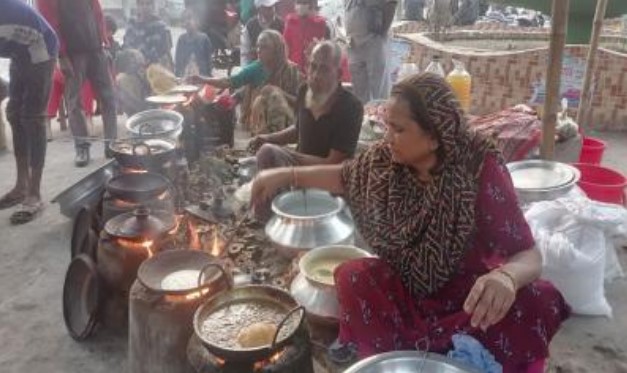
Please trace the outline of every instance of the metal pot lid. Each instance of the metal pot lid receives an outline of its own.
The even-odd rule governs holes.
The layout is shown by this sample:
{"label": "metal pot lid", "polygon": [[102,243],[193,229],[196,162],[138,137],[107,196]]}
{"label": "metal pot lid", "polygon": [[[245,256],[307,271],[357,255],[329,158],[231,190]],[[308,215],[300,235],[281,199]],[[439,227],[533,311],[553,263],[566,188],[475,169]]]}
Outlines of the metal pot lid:
{"label": "metal pot lid", "polygon": [[131,156],[148,156],[160,154],[172,151],[176,148],[176,144],[172,141],[163,139],[123,139],[121,140],[117,140],[111,143],[109,147],[115,152]]}
{"label": "metal pot lid", "polygon": [[135,210],[135,211],[118,215],[108,221],[105,225],[105,230],[107,234],[117,237],[129,239],[156,238],[172,230],[175,226],[175,221],[164,216],[166,214],[151,214],[149,209],[141,207]]}
{"label": "metal pot lid", "polygon": [[135,136],[142,136],[153,137],[166,136],[181,130],[182,129],[183,117],[180,113],[171,110],[157,109],[142,111],[132,116],[127,120],[126,125],[127,129]]}
{"label": "metal pot lid", "polygon": [[145,172],[140,173],[134,173],[122,174],[112,178],[107,184],[106,190],[114,197],[126,200],[132,200],[140,202],[149,199],[155,198],[166,192],[170,184],[167,178],[157,173]]}
{"label": "metal pot lid", "polygon": [[100,282],[94,262],[86,254],[78,254],[71,262],[66,275],[63,291],[63,315],[66,327],[71,337],[78,341],[86,340],[94,331],[97,321],[97,314],[99,306],[100,288]]}
{"label": "metal pot lid", "polygon": [[215,258],[206,252],[195,250],[174,250],[161,252],[143,262],[139,268],[137,276],[139,281],[147,288],[156,292],[163,292],[171,294],[184,294],[203,289],[209,287],[223,276],[225,280],[228,280],[226,272],[216,263]]}
{"label": "metal pot lid", "polygon": [[543,160],[527,160],[523,161],[508,163],[507,167],[511,175],[514,186],[517,190],[548,190],[562,187],[566,185],[575,183],[580,178],[580,172],[575,168],[569,165],[563,163]]}

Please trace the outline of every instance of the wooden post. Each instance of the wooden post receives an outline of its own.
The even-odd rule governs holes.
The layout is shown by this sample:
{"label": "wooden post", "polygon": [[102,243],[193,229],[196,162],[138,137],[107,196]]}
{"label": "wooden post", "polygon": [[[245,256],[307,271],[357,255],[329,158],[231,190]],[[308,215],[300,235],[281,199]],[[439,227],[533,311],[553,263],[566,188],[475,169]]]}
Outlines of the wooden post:
{"label": "wooden post", "polygon": [[596,65],[596,57],[602,30],[603,21],[605,16],[608,0],[598,0],[595,14],[590,42],[585,73],[576,121],[581,128],[589,128],[588,120],[592,102],[592,92],[591,87],[592,83],[592,79]]}
{"label": "wooden post", "polygon": [[546,83],[546,95],[544,107],[543,120],[541,152],[541,157],[546,160],[551,160],[554,158],[555,146],[555,130],[557,118],[558,106],[560,99],[560,90],[563,56],[567,27],[568,18],[569,0],[553,0],[552,7],[552,22],[548,65]]}

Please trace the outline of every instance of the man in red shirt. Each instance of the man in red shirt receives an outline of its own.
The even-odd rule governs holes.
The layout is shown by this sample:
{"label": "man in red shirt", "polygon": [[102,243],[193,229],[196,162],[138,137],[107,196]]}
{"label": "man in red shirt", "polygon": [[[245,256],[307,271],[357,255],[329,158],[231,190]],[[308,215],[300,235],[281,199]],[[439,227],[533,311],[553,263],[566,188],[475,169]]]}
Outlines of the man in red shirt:
{"label": "man in red shirt", "polygon": [[296,0],[295,9],[295,13],[291,13],[287,16],[283,33],[287,46],[289,59],[298,65],[303,73],[306,73],[306,67],[308,59],[312,46],[318,41],[330,38],[330,31],[324,17],[317,15],[317,0]]}
{"label": "man in red shirt", "polygon": [[76,166],[84,168],[90,161],[88,134],[88,129],[81,102],[81,89],[84,81],[89,80],[97,96],[100,100],[105,134],[105,155],[109,155],[107,147],[108,141],[116,138],[117,132],[117,117],[115,103],[115,94],[109,68],[109,64],[104,48],[108,44],[106,28],[103,13],[99,0],[37,0],[37,7],[43,16],[56,32],[60,42],[59,60],[61,69],[66,80],[65,89],[65,96],[67,100],[70,127],[75,140],[76,155],[75,162]]}

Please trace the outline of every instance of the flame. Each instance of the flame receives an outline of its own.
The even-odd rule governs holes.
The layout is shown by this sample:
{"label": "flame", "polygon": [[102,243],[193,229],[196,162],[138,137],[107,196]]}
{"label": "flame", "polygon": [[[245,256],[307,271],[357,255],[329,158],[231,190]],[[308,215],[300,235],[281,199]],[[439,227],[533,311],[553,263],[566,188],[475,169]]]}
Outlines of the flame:
{"label": "flame", "polygon": [[148,171],[149,170],[126,167],[126,168],[121,169],[123,174],[142,173],[147,173]]}
{"label": "flame", "polygon": [[219,238],[217,229],[215,229],[213,233],[213,241],[211,251],[211,255],[218,257],[220,256],[222,252],[222,248],[223,244]]}
{"label": "flame", "polygon": [[201,245],[200,238],[198,231],[194,224],[191,220],[188,220],[188,231],[190,239],[189,242],[190,242],[189,247],[194,250],[199,250],[201,249]]}
{"label": "flame", "polygon": [[277,363],[280,359],[282,356],[284,352],[284,350],[279,350],[281,351],[278,351],[268,358],[264,360],[255,363],[254,365],[254,369],[255,371],[259,371],[263,369],[265,367],[269,365],[273,365]]}
{"label": "flame", "polygon": [[152,240],[148,240],[141,243],[141,244],[146,250],[148,254],[148,258],[150,258],[153,256],[152,247],[154,242]]}
{"label": "flame", "polygon": [[197,299],[206,294],[209,292],[209,289],[204,289],[199,291],[193,292],[184,296],[185,300],[192,300]]}
{"label": "flame", "polygon": [[183,215],[175,215],[175,224],[173,229],[169,231],[169,234],[172,235],[176,234],[178,231],[180,227],[181,222],[183,218]]}

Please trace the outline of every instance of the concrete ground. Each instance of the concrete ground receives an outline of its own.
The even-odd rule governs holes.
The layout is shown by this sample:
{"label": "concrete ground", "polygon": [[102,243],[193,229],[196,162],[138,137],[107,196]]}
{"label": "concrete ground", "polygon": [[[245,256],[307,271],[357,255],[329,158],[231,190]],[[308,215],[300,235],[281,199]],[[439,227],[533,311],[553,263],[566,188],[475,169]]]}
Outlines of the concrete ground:
{"label": "concrete ground", "polygon": [[[67,333],[63,322],[61,297],[64,278],[70,257],[69,245],[71,222],[59,213],[58,205],[50,204],[40,218],[30,224],[14,227],[9,224],[10,209],[0,212],[0,255],[0,373],[58,372],[81,372],[108,373],[124,371],[126,356],[126,342],[124,337],[100,332],[92,339],[83,343],[74,342]],[[606,289],[615,313],[613,319],[580,317],[573,317],[563,327],[552,345],[554,372],[627,372],[627,281],[621,278]],[[73,166],[73,145],[66,133],[56,133],[54,141],[49,143],[47,162],[43,183],[43,197],[47,201],[104,163],[102,144],[95,144],[92,148],[93,161],[88,168],[78,169]],[[627,133],[617,134],[598,134],[610,143],[605,163],[627,174]],[[10,151],[0,154],[0,194],[11,188],[15,177],[14,159]],[[627,250],[620,249],[623,264],[627,269]]]}

